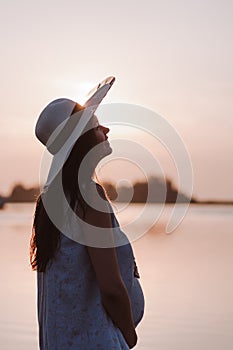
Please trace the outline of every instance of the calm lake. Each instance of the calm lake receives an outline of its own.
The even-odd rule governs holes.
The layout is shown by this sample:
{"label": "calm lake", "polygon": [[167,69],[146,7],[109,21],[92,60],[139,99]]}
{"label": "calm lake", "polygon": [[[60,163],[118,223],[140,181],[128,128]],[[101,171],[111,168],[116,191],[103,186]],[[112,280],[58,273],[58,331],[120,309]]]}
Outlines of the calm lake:
{"label": "calm lake", "polygon": [[[138,329],[139,341],[136,350],[232,350],[233,346],[233,230],[233,206],[221,206],[191,205],[183,221],[175,231],[169,235],[165,233],[165,228],[172,206],[166,206],[163,215],[155,225],[139,239],[134,242],[133,246],[139,270],[146,301],[145,315]],[[32,218],[34,208],[34,204],[8,204],[0,213],[0,268],[1,278],[0,303],[0,350],[38,350],[38,340],[36,306],[36,273],[31,271],[28,257]],[[118,217],[123,225],[128,220],[135,220],[143,205],[130,205],[127,210],[119,213]],[[153,217],[158,211],[158,206],[151,204],[148,212],[140,217],[137,227],[140,232],[152,222]]]}

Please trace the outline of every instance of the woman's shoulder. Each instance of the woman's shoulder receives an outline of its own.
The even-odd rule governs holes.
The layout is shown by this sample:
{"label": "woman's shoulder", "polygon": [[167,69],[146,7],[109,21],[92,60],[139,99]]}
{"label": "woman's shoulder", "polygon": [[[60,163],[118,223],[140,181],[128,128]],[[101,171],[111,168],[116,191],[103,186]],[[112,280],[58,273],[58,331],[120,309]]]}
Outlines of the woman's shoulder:
{"label": "woman's shoulder", "polygon": [[111,207],[109,200],[105,191],[103,187],[98,183],[94,181],[92,181],[86,190],[87,190],[85,196],[86,194],[87,204],[89,205],[93,208],[98,209],[105,212],[107,208],[110,209]]}

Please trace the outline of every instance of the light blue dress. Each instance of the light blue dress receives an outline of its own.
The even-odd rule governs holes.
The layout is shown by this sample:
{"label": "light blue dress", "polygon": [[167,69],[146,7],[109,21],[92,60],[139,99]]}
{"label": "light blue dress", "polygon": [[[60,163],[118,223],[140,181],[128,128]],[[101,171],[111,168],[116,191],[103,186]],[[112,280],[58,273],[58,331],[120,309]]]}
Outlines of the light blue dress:
{"label": "light blue dress", "polygon": [[[45,273],[37,272],[38,292],[38,310],[39,332],[40,350],[128,350],[129,348],[120,330],[115,326],[102,305],[100,291],[90,259],[86,247],[61,234],[60,241],[60,247],[55,257],[48,266]],[[144,300],[143,293],[138,278],[135,277],[135,261],[132,248],[125,235],[120,229],[114,214],[112,214],[113,225],[117,231],[117,235],[123,237],[127,240],[128,244],[117,247],[116,250],[120,271],[124,282],[129,294],[135,326],[140,322],[144,312]]]}

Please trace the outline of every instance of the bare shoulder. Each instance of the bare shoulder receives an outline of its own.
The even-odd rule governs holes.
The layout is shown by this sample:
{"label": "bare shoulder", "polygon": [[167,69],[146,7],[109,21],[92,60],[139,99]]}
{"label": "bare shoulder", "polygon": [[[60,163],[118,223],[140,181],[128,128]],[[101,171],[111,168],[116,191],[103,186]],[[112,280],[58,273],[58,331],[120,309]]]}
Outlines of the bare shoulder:
{"label": "bare shoulder", "polygon": [[[111,220],[110,214],[111,214],[112,209],[104,190],[102,186],[94,182],[92,182],[89,187],[86,195],[87,211],[87,215],[92,218],[96,217],[96,219],[102,221],[102,219],[106,222]],[[105,228],[106,225],[101,226]],[[108,224],[107,227],[109,226]]]}

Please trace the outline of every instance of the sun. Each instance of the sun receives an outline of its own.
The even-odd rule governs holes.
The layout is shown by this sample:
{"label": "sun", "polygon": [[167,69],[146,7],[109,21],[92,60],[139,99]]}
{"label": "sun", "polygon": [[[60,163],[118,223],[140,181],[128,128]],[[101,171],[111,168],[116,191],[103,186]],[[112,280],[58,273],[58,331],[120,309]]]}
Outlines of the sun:
{"label": "sun", "polygon": [[92,81],[83,81],[78,83],[77,82],[76,89],[76,96],[78,97],[78,101],[81,105],[85,103],[88,98],[89,92],[95,87],[96,83]]}

